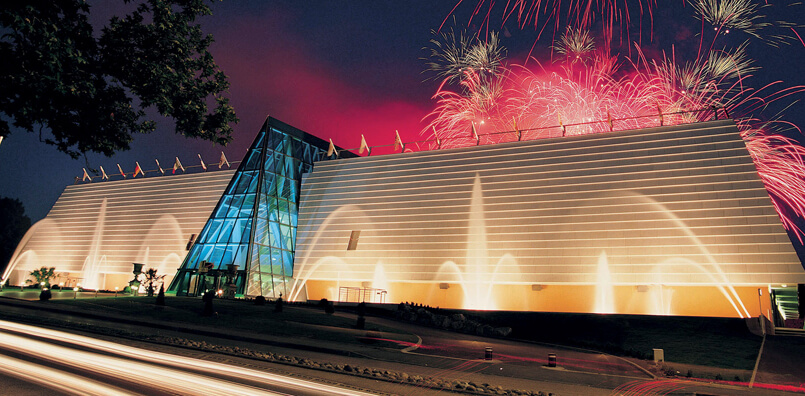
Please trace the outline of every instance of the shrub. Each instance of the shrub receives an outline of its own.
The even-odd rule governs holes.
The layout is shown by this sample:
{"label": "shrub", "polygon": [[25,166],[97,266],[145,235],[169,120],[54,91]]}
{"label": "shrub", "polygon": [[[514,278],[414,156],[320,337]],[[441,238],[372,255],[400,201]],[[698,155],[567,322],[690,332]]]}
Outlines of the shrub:
{"label": "shrub", "polygon": [[161,285],[161,286],[158,293],[155,304],[159,306],[166,306],[165,302],[164,285]]}
{"label": "shrub", "polygon": [[325,313],[328,314],[332,314],[335,312],[333,303],[329,301],[325,307]]}
{"label": "shrub", "polygon": [[255,305],[262,306],[264,306],[266,303],[266,299],[264,296],[260,295],[261,296],[257,296],[254,300]]}
{"label": "shrub", "polygon": [[50,289],[49,289],[46,288],[42,289],[39,296],[39,300],[42,301],[47,301],[51,299],[52,298],[52,294]]}

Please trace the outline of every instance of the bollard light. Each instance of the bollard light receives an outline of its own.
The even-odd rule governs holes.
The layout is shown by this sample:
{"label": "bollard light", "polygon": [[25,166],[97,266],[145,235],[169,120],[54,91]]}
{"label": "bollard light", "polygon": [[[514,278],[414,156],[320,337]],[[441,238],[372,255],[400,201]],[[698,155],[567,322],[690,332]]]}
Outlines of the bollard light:
{"label": "bollard light", "polygon": [[73,288],[74,292],[74,298],[75,300],[77,296],[77,292],[79,289],[79,287],[75,287]]}
{"label": "bollard light", "polygon": [[118,294],[119,287],[115,287],[115,299],[117,296],[117,292]]}
{"label": "bollard light", "polygon": [[62,282],[60,282],[59,285],[59,290],[60,292],[64,289],[63,288],[64,283]]}

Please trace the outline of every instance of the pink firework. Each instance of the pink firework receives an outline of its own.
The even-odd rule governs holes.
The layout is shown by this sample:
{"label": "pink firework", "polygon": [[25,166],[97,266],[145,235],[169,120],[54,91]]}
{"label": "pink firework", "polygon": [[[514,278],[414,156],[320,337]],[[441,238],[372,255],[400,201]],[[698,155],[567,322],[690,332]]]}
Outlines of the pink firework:
{"label": "pink firework", "polygon": [[[624,39],[627,43],[631,41],[628,27],[638,21],[642,31],[643,23],[651,27],[653,19],[653,14],[657,4],[657,0],[512,0],[505,3],[503,10],[503,22],[514,18],[521,28],[532,26],[541,34],[546,31],[556,33],[564,26],[569,26],[576,29],[587,31],[591,30],[594,26],[600,26],[605,45],[609,46],[616,32],[621,31],[625,33]],[[490,23],[490,16],[495,5],[494,1],[479,0],[475,7],[473,15],[483,19],[482,24],[488,28]]]}
{"label": "pink firework", "polygon": [[568,55],[555,64],[530,68],[520,65],[500,66],[494,75],[482,74],[471,68],[464,68],[457,90],[451,90],[447,77],[434,96],[438,104],[435,110],[426,117],[429,123],[423,132],[437,135],[439,148],[453,147],[633,129],[710,120],[716,112],[736,118],[747,146],[785,227],[802,240],[805,233],[798,224],[805,216],[805,150],[796,140],[778,133],[773,126],[786,125],[782,121],[762,122],[751,116],[769,103],[805,91],[803,85],[780,89],[774,84],[755,90],[748,88],[752,73],[757,70],[745,54],[745,44],[731,50],[709,51],[707,56],[687,62],[677,62],[673,53],[656,60],[648,59],[637,46],[635,57],[622,60],[594,47],[583,34],[571,32],[581,39],[569,39],[557,44],[570,48],[560,53]]}

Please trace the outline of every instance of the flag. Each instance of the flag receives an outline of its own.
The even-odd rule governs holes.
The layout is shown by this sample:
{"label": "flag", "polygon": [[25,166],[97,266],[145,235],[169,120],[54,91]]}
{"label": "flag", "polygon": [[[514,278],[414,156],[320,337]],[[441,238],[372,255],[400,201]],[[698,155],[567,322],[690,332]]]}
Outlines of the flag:
{"label": "flag", "polygon": [[561,114],[557,113],[559,124],[559,126],[564,127],[563,124],[561,116]]}
{"label": "flag", "polygon": [[164,170],[159,163],[159,161],[155,159],[158,169],[160,172],[160,173],[164,175],[165,171]]}
{"label": "flag", "polygon": [[473,136],[475,139],[478,146],[480,142],[480,140],[475,127],[475,123],[473,122],[471,123]]}
{"label": "flag", "polygon": [[102,173],[102,180],[108,180],[109,178],[102,166],[99,166],[100,169]]}
{"label": "flag", "polygon": [[226,157],[225,156],[224,152],[222,151],[218,166],[219,170],[224,164],[229,168],[231,168],[231,166]]}
{"label": "flag", "polygon": [[334,152],[337,157],[338,155],[338,153],[332,141],[332,139],[329,139],[330,143],[328,148],[327,155],[328,157],[332,155],[333,155]]}
{"label": "flag", "polygon": [[137,161],[135,163],[136,165],[135,170],[133,176],[133,178],[137,178],[135,177],[139,174],[138,173],[143,175],[144,177],[144,173],[141,167]]}
{"label": "flag", "polygon": [[365,149],[370,155],[370,150],[363,134],[361,134],[361,141],[359,151],[360,154],[364,154],[363,153]]}
{"label": "flag", "polygon": [[118,162],[117,166],[121,175],[124,177],[122,178],[126,178],[126,174],[123,172],[121,167]]}
{"label": "flag", "polygon": [[172,172],[174,175],[177,169],[181,169],[182,172],[185,172],[185,168],[182,165],[178,157],[176,157],[174,166],[173,167],[173,172]]}
{"label": "flag", "polygon": [[607,119],[610,129],[610,131],[613,131],[613,121],[609,110],[607,110]]}
{"label": "flag", "polygon": [[659,103],[657,103],[657,108],[659,116],[660,126],[663,126],[664,123],[662,110],[661,109]]}
{"label": "flag", "polygon": [[404,145],[401,140],[399,133],[396,129],[395,131],[396,137],[395,135],[394,149],[395,151],[401,148],[404,150]]}
{"label": "flag", "polygon": [[201,166],[205,172],[207,169],[207,167],[202,158],[200,154],[198,154],[198,155],[200,162]]}
{"label": "flag", "polygon": [[517,133],[518,141],[522,140],[521,139],[521,133],[517,125],[516,120],[513,116],[513,127],[516,133]]}
{"label": "flag", "polygon": [[91,178],[88,174],[86,169],[85,168],[81,168],[83,169],[83,174],[82,181],[87,181],[85,180],[89,179],[91,183]]}

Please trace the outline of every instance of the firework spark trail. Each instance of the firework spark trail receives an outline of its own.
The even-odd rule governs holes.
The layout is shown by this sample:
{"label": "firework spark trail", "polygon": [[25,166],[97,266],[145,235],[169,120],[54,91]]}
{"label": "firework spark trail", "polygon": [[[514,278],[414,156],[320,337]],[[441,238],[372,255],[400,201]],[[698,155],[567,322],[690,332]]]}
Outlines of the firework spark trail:
{"label": "firework spark trail", "polygon": [[[753,114],[761,113],[769,103],[805,92],[805,85],[779,89],[779,81],[754,90],[748,82],[757,69],[746,54],[746,42],[731,50],[724,48],[688,62],[677,62],[674,51],[658,60],[648,59],[637,45],[636,55],[622,63],[605,49],[596,50],[581,32],[567,30],[565,39],[556,45],[566,57],[559,64],[546,67],[541,64],[534,71],[521,65],[506,66],[501,58],[495,73],[485,73],[466,66],[457,79],[443,74],[444,80],[434,96],[438,106],[425,118],[430,121],[422,133],[435,133],[439,148],[456,147],[552,137],[681,124],[709,120],[718,108],[735,118],[762,180],[770,194],[784,226],[802,241],[805,231],[798,225],[805,216],[805,149],[794,139],[783,136],[772,127],[781,123],[760,122]],[[458,92],[451,90],[449,81],[460,80]],[[499,49],[487,48],[483,51],[502,53]],[[489,133],[516,130],[516,133]]]}
{"label": "firework spark trail", "polygon": [[[626,42],[630,42],[628,26],[632,24],[634,19],[638,19],[642,31],[643,20],[645,16],[652,27],[654,10],[657,5],[657,0],[512,0],[505,2],[503,9],[503,23],[514,17],[521,28],[531,25],[539,32],[539,37],[552,23],[554,34],[565,24],[577,29],[589,30],[600,22],[605,46],[611,44],[615,32],[621,29],[621,37],[626,36]],[[489,1],[486,11],[483,10],[487,0],[479,0],[473,11],[473,16],[483,17],[482,25],[488,26],[491,9],[496,6],[494,1]]]}
{"label": "firework spark trail", "polygon": [[[741,31],[773,46],[777,46],[795,41],[799,38],[795,28],[803,26],[796,23],[781,20],[769,22],[767,16],[760,13],[764,10],[773,7],[767,2],[761,4],[754,0],[688,0],[694,11],[694,17],[713,26],[717,37],[721,32],[729,33],[730,29]],[[798,7],[803,4],[796,3],[787,5],[789,7]],[[768,32],[775,28],[785,33]],[[797,10],[785,10],[792,11],[791,15],[796,15]],[[789,29],[793,34],[788,34]]]}

